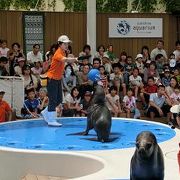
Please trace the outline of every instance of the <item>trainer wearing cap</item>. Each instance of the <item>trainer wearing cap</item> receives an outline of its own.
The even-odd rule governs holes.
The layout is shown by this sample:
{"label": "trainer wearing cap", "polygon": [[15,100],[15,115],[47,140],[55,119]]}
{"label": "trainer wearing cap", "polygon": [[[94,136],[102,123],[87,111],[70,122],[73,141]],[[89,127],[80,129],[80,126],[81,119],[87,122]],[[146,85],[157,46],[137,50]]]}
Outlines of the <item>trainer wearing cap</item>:
{"label": "trainer wearing cap", "polygon": [[71,41],[66,35],[61,35],[58,39],[58,44],[59,46],[54,55],[52,58],[51,66],[50,67],[47,73],[48,81],[47,86],[49,102],[48,107],[46,108],[42,111],[42,115],[44,119],[48,124],[50,126],[60,126],[63,124],[58,123],[55,118],[56,118],[56,107],[62,103],[62,91],[61,78],[62,80],[65,64],[65,62],[69,62],[72,63],[78,60],[76,59],[78,58],[70,57],[66,57],[66,53],[64,53],[68,50],[68,46]]}

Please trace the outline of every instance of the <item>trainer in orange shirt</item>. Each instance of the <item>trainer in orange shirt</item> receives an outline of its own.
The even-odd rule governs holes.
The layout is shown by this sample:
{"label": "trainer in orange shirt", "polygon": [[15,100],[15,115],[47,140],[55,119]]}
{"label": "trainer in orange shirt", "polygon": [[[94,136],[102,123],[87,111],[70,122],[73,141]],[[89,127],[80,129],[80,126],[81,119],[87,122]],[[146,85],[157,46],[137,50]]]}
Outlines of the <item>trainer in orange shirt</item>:
{"label": "trainer in orange shirt", "polygon": [[65,62],[74,63],[72,62],[77,61],[77,58],[67,57],[65,52],[68,50],[68,46],[71,41],[70,40],[66,35],[61,35],[58,39],[58,44],[59,46],[54,55],[52,58],[51,66],[50,67],[47,73],[48,81],[47,86],[49,102],[48,107],[46,108],[41,112],[44,119],[48,124],[50,126],[60,126],[63,124],[58,123],[55,118],[56,118],[56,107],[62,103],[62,88],[61,81],[64,71]]}
{"label": "trainer in orange shirt", "polygon": [[12,110],[8,103],[4,100],[3,99],[5,92],[4,91],[0,91],[0,122],[4,122],[10,120],[11,120],[12,114]]}

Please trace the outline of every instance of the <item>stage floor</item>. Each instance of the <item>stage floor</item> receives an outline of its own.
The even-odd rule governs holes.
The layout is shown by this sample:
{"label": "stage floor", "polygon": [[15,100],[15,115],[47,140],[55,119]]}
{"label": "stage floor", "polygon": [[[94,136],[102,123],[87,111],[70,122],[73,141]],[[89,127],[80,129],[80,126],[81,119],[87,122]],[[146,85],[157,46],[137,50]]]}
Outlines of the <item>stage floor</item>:
{"label": "stage floor", "polygon": [[[163,124],[140,120],[120,118],[116,118],[113,123],[112,130],[112,136],[120,137],[112,143],[104,143],[88,140],[88,138],[94,138],[96,133],[92,131],[89,136],[84,137],[69,135],[66,134],[78,132],[84,130],[86,122],[84,117],[81,121],[79,118],[74,118],[74,124],[72,120],[67,121],[65,117],[60,119],[65,123],[64,127],[53,128],[47,127],[45,123],[42,120],[20,121],[25,123],[24,125],[20,125],[9,123],[5,123],[4,125],[0,125],[0,159],[1,157],[0,173],[2,178],[4,171],[7,167],[5,166],[12,166],[11,169],[14,168],[14,173],[18,173],[18,177],[22,177],[29,173],[50,176],[60,176],[62,175],[53,168],[53,160],[54,160],[54,166],[58,166],[58,162],[62,160],[60,157],[65,155],[74,158],[74,155],[80,157],[85,158],[78,162],[78,157],[74,163],[69,160],[65,162],[68,158],[63,159],[68,168],[68,163],[72,163],[72,168],[76,168],[85,172],[80,175],[76,174],[73,179],[73,174],[67,177],[63,174],[64,179],[71,179],[90,180],[95,179],[99,180],[110,179],[122,179],[126,180],[129,179],[130,160],[135,150],[135,138],[137,134],[143,130],[151,130],[156,136],[164,155],[165,167],[165,180],[178,180],[180,177],[177,160],[177,154],[179,149],[178,144],[180,140],[180,131],[177,129],[173,130]],[[51,165],[52,165],[49,169],[41,164],[46,164],[46,161],[52,160]],[[30,132],[29,124],[36,129],[37,129],[38,133]],[[132,124],[133,130],[128,129],[130,124]],[[126,134],[133,139],[129,139],[123,134]],[[119,122],[122,122],[123,128],[119,126]],[[3,176],[8,180],[8,174]],[[92,166],[97,169],[90,170]],[[6,126],[11,129],[6,130],[5,127]],[[21,133],[16,132],[18,128]],[[40,129],[40,127],[44,127],[46,129]],[[18,139],[15,139],[15,135],[17,135]],[[48,130],[50,135],[46,134]],[[36,136],[37,142],[35,143],[35,138]],[[52,145],[51,148],[48,144]],[[54,142],[58,140],[58,143]],[[65,143],[59,143],[63,141]],[[25,145],[26,142],[29,145]],[[11,161],[8,164],[7,161]],[[19,169],[16,171],[16,167]],[[88,172],[88,168],[91,172]],[[97,160],[98,163],[94,162]],[[86,160],[88,161],[84,164]]]}

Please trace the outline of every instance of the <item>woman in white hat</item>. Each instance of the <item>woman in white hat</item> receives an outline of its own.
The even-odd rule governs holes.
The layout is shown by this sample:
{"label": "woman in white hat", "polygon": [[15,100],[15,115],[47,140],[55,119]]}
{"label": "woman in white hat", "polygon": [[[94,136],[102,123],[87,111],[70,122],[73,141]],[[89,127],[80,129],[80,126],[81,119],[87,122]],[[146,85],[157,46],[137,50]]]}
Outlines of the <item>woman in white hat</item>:
{"label": "woman in white hat", "polygon": [[48,107],[46,108],[41,112],[44,119],[50,127],[51,126],[59,126],[63,125],[59,123],[56,121],[56,107],[60,105],[62,102],[62,89],[61,80],[63,76],[65,64],[65,62],[72,63],[73,63],[78,60],[76,59],[78,58],[70,57],[66,57],[66,51],[68,50],[68,46],[71,41],[66,35],[61,35],[58,39],[58,44],[59,46],[52,58],[51,66],[47,72],[47,76],[48,80],[47,86],[49,102]]}

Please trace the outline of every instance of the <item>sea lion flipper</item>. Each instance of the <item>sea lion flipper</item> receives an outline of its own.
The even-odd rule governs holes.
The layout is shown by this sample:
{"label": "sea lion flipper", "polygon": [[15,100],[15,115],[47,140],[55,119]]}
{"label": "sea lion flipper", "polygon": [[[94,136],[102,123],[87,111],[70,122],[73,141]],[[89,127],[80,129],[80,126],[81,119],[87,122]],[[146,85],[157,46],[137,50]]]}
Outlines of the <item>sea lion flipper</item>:
{"label": "sea lion flipper", "polygon": [[72,133],[66,135],[66,136],[73,135],[87,135],[89,134],[85,131],[82,132]]}

